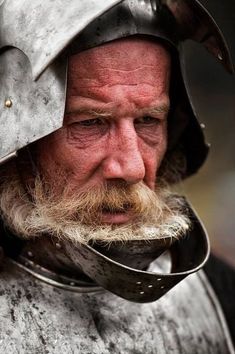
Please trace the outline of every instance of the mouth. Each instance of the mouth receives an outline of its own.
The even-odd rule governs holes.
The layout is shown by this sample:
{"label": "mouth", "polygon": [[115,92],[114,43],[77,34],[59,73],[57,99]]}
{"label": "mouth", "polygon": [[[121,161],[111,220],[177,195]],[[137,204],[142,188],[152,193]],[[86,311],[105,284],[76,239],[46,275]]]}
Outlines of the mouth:
{"label": "mouth", "polygon": [[101,209],[101,222],[107,224],[122,224],[130,222],[133,218],[133,213],[131,210],[131,205],[129,204],[125,204],[120,208],[112,208],[105,206],[104,205]]}

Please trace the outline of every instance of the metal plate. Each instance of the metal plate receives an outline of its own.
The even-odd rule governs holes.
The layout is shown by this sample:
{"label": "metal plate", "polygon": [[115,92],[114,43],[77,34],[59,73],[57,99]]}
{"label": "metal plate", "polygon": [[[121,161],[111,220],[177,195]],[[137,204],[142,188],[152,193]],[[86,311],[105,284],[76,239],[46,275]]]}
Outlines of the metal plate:
{"label": "metal plate", "polygon": [[93,20],[110,8],[120,2],[120,0],[53,0],[49,1],[35,0],[34,1],[28,0],[5,0],[0,8],[1,28],[1,38],[0,47],[9,46],[17,47],[25,53],[29,59],[32,67],[33,78],[36,79],[58,55],[74,38],[81,31]]}

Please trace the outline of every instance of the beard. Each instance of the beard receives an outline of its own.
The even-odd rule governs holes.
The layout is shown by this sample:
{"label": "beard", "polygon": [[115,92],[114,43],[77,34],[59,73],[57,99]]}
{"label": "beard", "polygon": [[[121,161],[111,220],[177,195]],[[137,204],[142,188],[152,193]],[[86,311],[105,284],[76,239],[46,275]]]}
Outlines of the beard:
{"label": "beard", "polygon": [[[15,234],[25,239],[32,239],[46,234],[61,239],[86,244],[97,241],[107,243],[115,241],[146,240],[165,238],[179,239],[186,234],[190,227],[190,221],[186,214],[183,198],[173,194],[161,181],[154,192],[142,182],[133,185],[129,185],[124,182],[116,182],[94,187],[84,191],[80,188],[70,189],[66,187],[59,193],[57,186],[46,183],[38,174],[30,188],[24,186],[18,173],[11,170],[3,179],[0,190],[0,205],[1,215],[5,225]],[[109,225],[102,224],[102,215],[103,211],[111,213],[121,213],[126,212],[131,213],[132,218],[129,223],[118,225],[113,224]]]}

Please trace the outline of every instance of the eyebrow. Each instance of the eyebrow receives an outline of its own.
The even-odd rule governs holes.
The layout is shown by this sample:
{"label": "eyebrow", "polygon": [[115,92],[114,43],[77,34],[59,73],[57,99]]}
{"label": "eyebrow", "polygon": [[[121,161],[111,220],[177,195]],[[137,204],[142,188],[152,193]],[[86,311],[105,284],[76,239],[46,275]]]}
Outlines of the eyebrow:
{"label": "eyebrow", "polygon": [[[66,112],[68,115],[83,114],[83,113],[88,114],[92,117],[111,117],[113,116],[113,112],[106,109],[98,108],[91,109],[84,107],[80,107],[82,108],[79,108]],[[162,114],[166,115],[170,112],[169,111],[170,108],[168,104],[164,104],[154,107],[144,108],[139,111],[143,114],[151,114],[155,115],[158,114]]]}
{"label": "eyebrow", "polygon": [[88,114],[93,117],[101,117],[99,116],[106,117],[111,117],[112,115],[112,113],[107,111],[107,110],[96,108],[98,109],[96,109],[79,108],[74,110],[66,112],[66,113],[71,115],[78,114],[84,114],[82,113]]}
{"label": "eyebrow", "polygon": [[158,106],[145,109],[143,109],[143,113],[154,114],[163,114],[167,115],[169,112],[169,110],[170,108],[168,104],[163,104]]}

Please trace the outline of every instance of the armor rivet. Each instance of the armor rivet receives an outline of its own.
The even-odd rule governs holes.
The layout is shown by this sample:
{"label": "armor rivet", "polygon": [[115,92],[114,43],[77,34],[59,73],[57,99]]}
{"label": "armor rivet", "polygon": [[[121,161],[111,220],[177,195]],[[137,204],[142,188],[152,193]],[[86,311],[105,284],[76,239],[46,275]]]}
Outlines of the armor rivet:
{"label": "armor rivet", "polygon": [[219,54],[217,56],[220,61],[224,60],[223,59],[223,57],[221,53],[217,53]]}
{"label": "armor rivet", "polygon": [[153,288],[153,285],[149,284],[151,285],[148,285],[148,288]]}
{"label": "armor rivet", "polygon": [[5,102],[5,107],[10,108],[12,105],[12,100],[10,99],[6,99]]}
{"label": "armor rivet", "polygon": [[143,295],[144,293],[144,291],[141,291],[140,294]]}
{"label": "armor rivet", "polygon": [[70,286],[75,286],[75,283],[74,282],[70,282]]}
{"label": "armor rivet", "polygon": [[63,247],[58,243],[56,243],[56,247],[57,249],[61,249]]}
{"label": "armor rivet", "polygon": [[143,283],[141,282],[136,282],[137,285],[141,285]]}
{"label": "armor rivet", "polygon": [[206,127],[204,123],[201,123],[200,126],[202,129],[206,129],[204,128]]}
{"label": "armor rivet", "polygon": [[157,281],[161,281],[163,279],[159,278],[158,277]]}
{"label": "armor rivet", "polygon": [[161,289],[164,289],[165,287],[166,286],[161,286]]}
{"label": "armor rivet", "polygon": [[29,257],[33,257],[33,253],[30,251],[27,252],[27,253]]}

